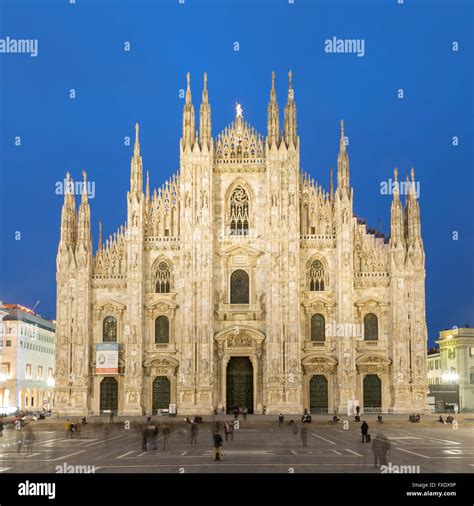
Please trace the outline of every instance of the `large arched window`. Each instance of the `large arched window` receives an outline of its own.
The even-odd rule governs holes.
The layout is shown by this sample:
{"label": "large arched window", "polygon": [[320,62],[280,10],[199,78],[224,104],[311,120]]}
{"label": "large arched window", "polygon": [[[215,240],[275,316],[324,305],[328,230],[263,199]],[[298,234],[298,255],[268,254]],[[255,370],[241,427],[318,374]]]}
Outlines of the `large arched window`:
{"label": "large arched window", "polygon": [[249,304],[249,277],[247,273],[243,270],[236,270],[231,274],[230,283],[230,304]]}
{"label": "large arched window", "polygon": [[115,317],[109,316],[103,320],[103,342],[117,342],[117,321]]}
{"label": "large arched window", "polygon": [[374,341],[378,340],[378,319],[376,315],[372,313],[367,313],[364,318],[364,341]]}
{"label": "large arched window", "polygon": [[166,261],[162,260],[158,265],[155,274],[155,289],[156,293],[167,293],[171,292],[172,286],[172,274],[170,265]]}
{"label": "large arched window", "polygon": [[158,344],[169,343],[169,319],[165,316],[162,315],[155,319],[155,343]]}
{"label": "large arched window", "polygon": [[230,231],[230,235],[248,235],[249,231],[249,201],[247,193],[243,188],[239,186],[232,193],[230,201],[229,219]]}
{"label": "large arched window", "polygon": [[323,315],[319,314],[314,314],[311,319],[311,341],[321,342],[325,342],[325,319]]}
{"label": "large arched window", "polygon": [[325,277],[324,266],[320,260],[314,260],[311,264],[309,271],[309,291],[324,291],[325,281]]}

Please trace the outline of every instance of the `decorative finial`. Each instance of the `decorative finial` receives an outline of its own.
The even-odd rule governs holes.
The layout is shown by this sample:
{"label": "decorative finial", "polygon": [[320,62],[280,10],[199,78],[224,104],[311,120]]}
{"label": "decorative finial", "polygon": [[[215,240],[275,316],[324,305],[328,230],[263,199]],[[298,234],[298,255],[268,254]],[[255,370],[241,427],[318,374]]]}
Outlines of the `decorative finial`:
{"label": "decorative finial", "polygon": [[187,72],[187,86],[189,90],[190,87],[190,72]]}
{"label": "decorative finial", "polygon": [[99,221],[99,241],[98,248],[101,249],[102,249],[103,238],[102,237],[102,223],[103,222]]}
{"label": "decorative finial", "polygon": [[415,172],[413,166],[411,169],[410,175],[411,173],[411,179],[413,183],[414,181]]}
{"label": "decorative finial", "polygon": [[204,90],[207,90],[207,74],[208,73],[204,72]]}
{"label": "decorative finial", "polygon": [[87,174],[85,170],[83,170],[82,173],[84,181],[85,184],[87,179]]}
{"label": "decorative finial", "polygon": [[394,174],[395,182],[399,181],[398,180],[398,170],[396,166],[394,169]]}
{"label": "decorative finial", "polygon": [[272,71],[272,89],[276,88],[275,87],[275,71]]}
{"label": "decorative finial", "polygon": [[243,110],[240,103],[236,103],[236,119],[238,118],[242,118],[243,116]]}
{"label": "decorative finial", "polygon": [[292,86],[292,71],[290,70],[288,74],[289,83],[289,87],[291,90]]}
{"label": "decorative finial", "polygon": [[341,138],[344,138],[344,121],[342,118],[340,122],[341,128]]}

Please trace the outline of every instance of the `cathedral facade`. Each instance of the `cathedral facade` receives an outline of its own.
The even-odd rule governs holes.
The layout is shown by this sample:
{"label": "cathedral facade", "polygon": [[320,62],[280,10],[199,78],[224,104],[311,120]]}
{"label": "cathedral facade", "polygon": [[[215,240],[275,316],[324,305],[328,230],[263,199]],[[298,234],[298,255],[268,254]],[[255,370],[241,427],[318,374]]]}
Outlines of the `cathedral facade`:
{"label": "cathedral facade", "polygon": [[393,189],[390,239],[369,228],[353,214],[353,190],[350,185],[349,159],[343,121],[337,163],[337,185],[326,191],[300,169],[300,142],[297,133],[296,110],[291,73],[282,131],[273,75],[268,110],[267,136],[263,137],[246,122],[239,106],[234,120],[214,139],[211,134],[211,112],[205,75],[197,128],[188,74],[178,172],[159,189],[151,192],[147,178],[145,185],[137,124],[127,203],[128,221],[103,244],[101,235],[95,255],[91,241],[90,212],[85,184],[77,213],[74,194],[66,185],[57,258],[57,353],[55,410],[60,414],[97,414],[109,410],[129,416],[176,408],[179,414],[206,414],[231,410],[235,406],[245,407],[252,413],[345,412],[351,404],[360,404],[362,411],[400,412],[421,410],[425,406],[427,387],[424,253],[413,169],[404,207],[401,201],[396,171]]}

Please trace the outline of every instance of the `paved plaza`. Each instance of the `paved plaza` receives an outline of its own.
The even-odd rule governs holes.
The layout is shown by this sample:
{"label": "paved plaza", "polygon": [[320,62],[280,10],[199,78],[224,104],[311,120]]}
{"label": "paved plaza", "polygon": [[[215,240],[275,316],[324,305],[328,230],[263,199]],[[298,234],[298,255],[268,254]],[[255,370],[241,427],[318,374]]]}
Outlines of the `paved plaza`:
{"label": "paved plaza", "polygon": [[[170,425],[169,449],[163,451],[163,438],[161,430],[158,439],[158,450],[142,450],[142,435],[138,419],[127,431],[123,421],[116,421],[113,425],[90,423],[83,427],[80,438],[69,438],[66,434],[61,421],[47,423],[42,427],[40,422],[32,422],[36,442],[29,448],[24,445],[18,453],[17,432],[14,428],[6,429],[0,443],[0,473],[57,473],[58,467],[71,473],[71,466],[90,466],[74,468],[76,473],[86,470],[98,473],[191,473],[211,472],[234,473],[244,472],[297,473],[327,473],[336,472],[359,473],[381,473],[375,467],[371,443],[361,443],[360,424],[349,419],[349,428],[344,430],[343,419],[337,424],[330,423],[327,416],[313,418],[313,423],[304,425],[307,431],[307,446],[303,445],[301,434],[302,424],[298,421],[294,430],[288,423],[287,417],[282,428],[271,417],[240,419],[240,429],[235,431],[233,441],[224,441],[224,459],[219,462],[212,461],[212,422],[206,420],[200,425],[196,445],[190,445],[190,425],[181,420],[156,417],[160,428],[166,423]],[[381,425],[377,423],[374,416],[367,416],[372,438],[382,433],[392,443],[386,461],[396,473],[397,466],[420,466],[412,468],[413,472],[428,473],[474,473],[474,420],[461,420],[456,430],[450,425],[436,425],[433,420],[416,424],[410,423],[404,418],[389,420]],[[223,436],[223,421],[233,418],[220,416],[220,431]]]}

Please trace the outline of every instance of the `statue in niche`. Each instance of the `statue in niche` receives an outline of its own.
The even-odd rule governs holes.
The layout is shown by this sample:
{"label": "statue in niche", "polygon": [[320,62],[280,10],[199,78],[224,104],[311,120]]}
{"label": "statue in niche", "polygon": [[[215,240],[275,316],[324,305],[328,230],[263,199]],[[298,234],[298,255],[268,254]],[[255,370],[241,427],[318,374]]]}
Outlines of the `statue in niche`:
{"label": "statue in niche", "polygon": [[138,343],[137,342],[137,336],[136,327],[134,324],[132,327],[131,343],[134,344]]}

